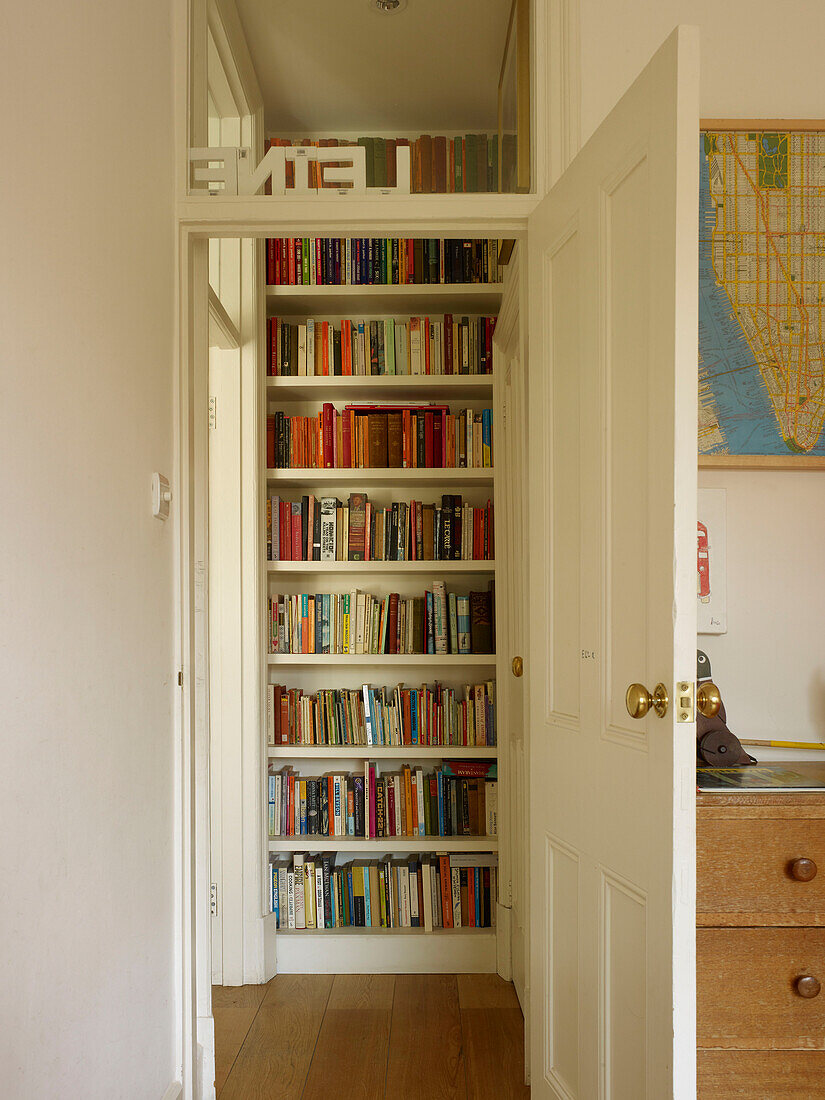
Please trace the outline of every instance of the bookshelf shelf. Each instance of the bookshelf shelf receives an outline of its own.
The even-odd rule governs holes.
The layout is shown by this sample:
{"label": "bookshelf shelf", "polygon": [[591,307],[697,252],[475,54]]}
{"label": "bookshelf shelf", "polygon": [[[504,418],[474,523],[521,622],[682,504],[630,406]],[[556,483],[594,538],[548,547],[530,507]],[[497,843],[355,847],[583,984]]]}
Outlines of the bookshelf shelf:
{"label": "bookshelf shelf", "polygon": [[354,928],[317,931],[278,930],[278,972],[287,973],[494,973],[496,969],[496,927],[484,929],[436,930],[428,932],[422,929],[404,928],[394,929]]}
{"label": "bookshelf shelf", "polygon": [[273,403],[293,401],[332,401],[356,403],[374,399],[378,401],[413,401],[426,404],[438,400],[482,400],[491,397],[493,382],[492,375],[395,375],[343,377],[339,376],[285,377],[267,377],[267,400]]}
{"label": "bookshelf shelf", "polygon": [[345,938],[379,936],[435,936],[439,937],[450,936],[489,936],[495,934],[495,928],[484,927],[438,928],[428,931],[422,927],[387,928],[375,927],[347,927],[332,929],[280,929],[278,934],[293,937],[319,936],[323,938],[341,936]]}
{"label": "bookshelf shelf", "polygon": [[469,486],[493,486],[494,468],[466,468],[347,468],[321,469],[311,468],[289,469],[267,469],[265,478],[269,484],[294,486],[307,485],[323,485],[338,486],[346,484],[360,488],[374,486],[396,486],[405,488],[419,486],[447,486],[455,484],[465,484]]}
{"label": "bookshelf shelf", "polygon": [[465,837],[434,837],[426,836],[377,838],[345,837],[331,837],[312,835],[269,838],[269,852],[335,852],[372,853],[378,856],[403,852],[445,853],[450,852],[489,852],[497,850],[498,840],[497,836]]}
{"label": "bookshelf shelf", "polygon": [[292,285],[266,286],[267,313],[279,316],[301,316],[356,315],[360,317],[403,314],[484,314],[497,313],[501,304],[502,284],[451,284],[361,285],[328,285],[316,286]]}
{"label": "bookshelf shelf", "polygon": [[271,574],[312,574],[335,573],[379,575],[414,575],[439,576],[450,574],[495,574],[496,563],[492,560],[431,561],[288,561],[266,562],[266,571]]}
{"label": "bookshelf shelf", "polygon": [[392,654],[267,654],[268,665],[283,666],[306,666],[352,667],[363,666],[438,668],[447,666],[459,668],[495,668],[495,654],[410,654],[406,655]]}
{"label": "bookshelf shelf", "polygon": [[333,759],[340,758],[364,760],[371,759],[496,759],[498,755],[498,746],[382,746],[346,745],[324,746],[283,745],[268,747],[268,755],[269,759]]}

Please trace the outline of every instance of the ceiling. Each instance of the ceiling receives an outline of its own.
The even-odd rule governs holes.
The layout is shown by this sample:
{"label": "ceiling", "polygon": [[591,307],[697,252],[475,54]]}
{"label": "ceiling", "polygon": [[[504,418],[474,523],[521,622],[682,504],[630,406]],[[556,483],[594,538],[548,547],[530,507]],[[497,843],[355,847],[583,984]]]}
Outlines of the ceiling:
{"label": "ceiling", "polygon": [[405,9],[390,15],[379,13],[365,0],[236,0],[263,96],[267,134],[287,136],[462,131],[497,130],[497,87],[511,0],[409,0]]}

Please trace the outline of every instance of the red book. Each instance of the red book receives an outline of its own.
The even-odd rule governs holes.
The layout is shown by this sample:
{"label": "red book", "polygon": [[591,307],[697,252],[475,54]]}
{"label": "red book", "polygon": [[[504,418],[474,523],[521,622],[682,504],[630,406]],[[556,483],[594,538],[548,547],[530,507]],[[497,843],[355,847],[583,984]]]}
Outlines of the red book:
{"label": "red book", "polygon": [[281,693],[280,702],[280,734],[281,744],[289,743],[289,701],[287,693],[285,691]]}
{"label": "red book", "polygon": [[375,796],[376,768],[374,763],[369,763],[369,805],[368,809],[369,833],[369,837],[376,837],[376,805]]}
{"label": "red book", "polygon": [[494,505],[488,502],[487,514],[488,520],[487,543],[487,557],[491,560],[495,560],[494,527]]}
{"label": "red book", "polygon": [[437,414],[433,417],[433,461],[432,465],[439,468],[444,466],[443,455],[443,450],[442,417]]}
{"label": "red book", "polygon": [[398,607],[399,593],[391,593],[389,599],[388,645],[388,652],[395,655],[398,651],[397,639],[398,629]]}
{"label": "red book", "polygon": [[351,321],[345,319],[342,322],[342,337],[341,341],[342,347],[342,375],[347,376],[352,376],[351,337]]}
{"label": "red book", "polygon": [[468,887],[468,919],[467,923],[469,927],[476,927],[475,912],[475,889],[476,869],[471,867],[467,869]]}
{"label": "red book", "polygon": [[291,508],[291,560],[296,561],[302,560],[304,556],[303,551],[302,524],[302,512],[300,503]]}
{"label": "red book", "polygon": [[322,414],[323,434],[322,440],[323,452],[323,467],[327,469],[334,467],[334,442],[333,438],[335,419],[335,410],[331,403],[326,402],[323,406]]}
{"label": "red book", "polygon": [[345,411],[342,417],[342,452],[340,465],[345,468],[352,468],[352,435],[351,428],[352,414]]}
{"label": "red book", "polygon": [[442,908],[442,923],[444,928],[453,928],[452,886],[449,856],[439,856],[440,877]]}
{"label": "red book", "polygon": [[300,237],[295,240],[295,282],[300,285],[303,281],[303,241]]}
{"label": "red book", "polygon": [[411,690],[406,690],[403,694],[404,720],[404,732],[405,738],[404,743],[408,745],[411,744],[412,716],[411,713]]}
{"label": "red book", "polygon": [[323,276],[322,243],[321,238],[315,238],[315,244],[316,262],[315,266],[316,272],[316,281],[315,285],[323,285],[324,281]]}
{"label": "red book", "polygon": [[433,468],[435,464],[434,459],[434,418],[433,414],[428,412],[424,415],[425,425],[425,464],[426,468]]}
{"label": "red book", "polygon": [[267,240],[267,284],[272,286],[275,282],[275,240],[271,238]]}
{"label": "red book", "polygon": [[407,282],[411,284],[415,282],[414,275],[414,239],[407,239]]}

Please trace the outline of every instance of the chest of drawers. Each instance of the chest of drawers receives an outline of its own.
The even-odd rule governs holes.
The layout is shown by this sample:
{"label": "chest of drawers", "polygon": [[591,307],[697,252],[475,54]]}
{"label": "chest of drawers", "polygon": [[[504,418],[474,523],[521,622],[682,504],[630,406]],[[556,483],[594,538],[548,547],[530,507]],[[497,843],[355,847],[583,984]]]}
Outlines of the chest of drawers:
{"label": "chest of drawers", "polygon": [[825,1100],[825,896],[825,795],[805,793],[699,794],[697,801],[697,1010],[698,1096],[715,1100]]}

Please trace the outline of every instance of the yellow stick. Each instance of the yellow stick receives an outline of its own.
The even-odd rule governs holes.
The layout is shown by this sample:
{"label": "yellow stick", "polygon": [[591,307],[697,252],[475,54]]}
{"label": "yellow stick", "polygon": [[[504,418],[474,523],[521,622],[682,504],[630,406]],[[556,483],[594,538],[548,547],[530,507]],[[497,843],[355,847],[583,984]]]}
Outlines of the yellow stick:
{"label": "yellow stick", "polygon": [[740,739],[740,742],[745,745],[768,747],[821,750],[825,750],[825,744],[819,743],[792,741],[758,740],[748,739]]}

